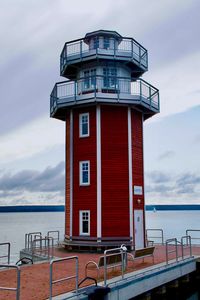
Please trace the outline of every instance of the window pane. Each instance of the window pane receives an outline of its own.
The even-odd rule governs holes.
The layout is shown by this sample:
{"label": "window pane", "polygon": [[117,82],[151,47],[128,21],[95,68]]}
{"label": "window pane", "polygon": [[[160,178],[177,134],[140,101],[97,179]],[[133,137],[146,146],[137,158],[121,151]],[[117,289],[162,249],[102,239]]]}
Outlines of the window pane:
{"label": "window pane", "polygon": [[83,171],[82,176],[83,181],[82,179],[83,183],[88,183],[88,171]]}
{"label": "window pane", "polygon": [[86,114],[87,115],[82,115],[81,118],[81,125],[80,123],[81,129],[81,133],[82,137],[84,135],[88,135],[89,129],[89,124],[88,115]]}
{"label": "window pane", "polygon": [[82,123],[82,135],[87,135],[88,133],[88,124],[86,123]]}
{"label": "window pane", "polygon": [[94,49],[100,48],[99,47],[99,38],[96,37],[94,40]]}
{"label": "window pane", "polygon": [[85,233],[89,233],[89,227],[88,229],[89,225],[88,227],[89,224],[88,223],[90,222],[86,221],[83,220],[82,225],[82,232]]}
{"label": "window pane", "polygon": [[108,49],[110,44],[109,38],[108,37],[104,37],[104,49]]}

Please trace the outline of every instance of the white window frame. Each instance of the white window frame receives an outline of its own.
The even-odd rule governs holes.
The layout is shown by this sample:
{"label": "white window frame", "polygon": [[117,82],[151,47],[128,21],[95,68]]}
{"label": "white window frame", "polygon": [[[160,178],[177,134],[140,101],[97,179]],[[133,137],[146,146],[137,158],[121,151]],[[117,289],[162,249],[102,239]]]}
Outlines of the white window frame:
{"label": "white window frame", "polygon": [[[86,186],[90,185],[90,161],[80,161],[79,164],[79,185],[82,186]],[[83,164],[87,164],[86,163],[88,164],[88,182],[84,183],[86,182],[83,182],[83,168],[82,170]]]}
{"label": "white window frame", "polygon": [[[84,137],[88,137],[90,134],[90,126],[89,113],[81,113],[83,114],[79,114],[79,137],[83,138]],[[82,129],[82,118],[85,116],[87,116],[88,120],[88,132],[87,134],[83,134]]]}
{"label": "white window frame", "polygon": [[[89,236],[90,234],[90,210],[80,210],[79,213],[79,235]],[[88,231],[87,233],[83,232],[83,213],[88,213]]]}

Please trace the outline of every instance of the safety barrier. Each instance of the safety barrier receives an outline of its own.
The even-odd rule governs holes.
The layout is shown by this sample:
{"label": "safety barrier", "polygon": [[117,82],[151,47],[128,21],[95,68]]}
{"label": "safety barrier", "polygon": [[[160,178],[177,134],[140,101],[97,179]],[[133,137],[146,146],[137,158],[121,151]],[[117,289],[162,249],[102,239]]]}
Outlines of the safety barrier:
{"label": "safety barrier", "polygon": [[53,238],[49,237],[44,237],[46,238],[36,238],[32,241],[31,246],[32,259],[34,262],[34,258],[37,254],[37,256],[41,256],[46,257],[49,261],[49,259],[53,258],[53,248],[54,250]]}
{"label": "safety barrier", "polygon": [[[184,251],[184,250],[188,250],[189,248],[189,255],[191,258],[192,254],[191,240],[191,236],[187,235],[186,236],[182,236],[181,239],[182,256],[182,260],[183,259],[185,258]],[[184,242],[185,240],[185,244]]]}
{"label": "safety barrier", "polygon": [[175,238],[170,239],[166,240],[166,244],[165,242],[166,248],[166,264],[170,263],[169,262],[169,254],[174,253],[175,253],[175,258],[176,262],[177,262],[179,258],[178,253],[178,246],[181,246],[181,258],[183,261],[186,257],[185,252],[185,250],[189,250],[189,257],[192,257],[191,237],[187,235],[181,237],[181,242],[179,241]]}
{"label": "safety barrier", "polygon": [[47,237],[53,238],[54,244],[55,246],[56,244],[59,245],[60,241],[60,232],[58,230],[54,230],[52,231],[48,231],[47,233]]}
{"label": "safety barrier", "polygon": [[[186,232],[186,236],[190,236],[191,238],[191,243],[194,244],[192,242],[193,240],[198,241],[200,242],[200,230],[198,229],[187,229]],[[195,233],[199,233],[199,236],[194,236]],[[198,242],[197,244],[199,244]]]}
{"label": "safety barrier", "polygon": [[[53,285],[54,284],[65,281],[67,281],[74,278],[76,279],[76,286],[75,290],[77,295],[78,293],[78,256],[70,256],[72,257],[68,257],[57,259],[55,259],[50,262],[50,294],[49,298],[50,300],[52,299]],[[76,264],[75,266],[76,270],[76,274],[71,276],[66,277],[55,280],[53,280],[53,265],[59,262],[65,261],[69,261],[70,260],[75,260]]]}
{"label": "safety barrier", "polygon": [[36,236],[40,235],[38,236],[42,237],[42,233],[40,232],[33,232],[25,234],[25,249],[30,250],[31,248],[31,244],[32,246],[33,239],[35,239],[35,235]]}
{"label": "safety barrier", "polygon": [[113,252],[114,253],[117,255],[121,254],[121,275],[123,280],[124,278],[124,273],[126,266],[127,249],[125,245],[123,245],[119,248],[109,249],[104,251],[104,284],[106,287],[107,281],[107,258],[113,256]]}
{"label": "safety barrier", "polygon": [[[146,229],[146,238],[148,242],[150,240],[151,242],[152,238],[154,243],[158,243],[164,245],[164,236],[163,229]],[[154,235],[149,235],[150,232],[154,232],[152,234]]]}
{"label": "safety barrier", "polygon": [[9,264],[7,265],[0,265],[0,269],[2,267],[11,269],[15,269],[16,271],[16,287],[7,287],[3,286],[5,287],[0,286],[0,290],[11,291],[17,292],[16,293],[16,300],[19,300],[20,298],[20,268],[18,266],[14,265],[9,265]]}
{"label": "safety barrier", "polygon": [[5,245],[7,248],[7,255],[2,255],[1,254],[0,259],[3,258],[7,258],[7,263],[9,266],[10,262],[10,249],[11,247],[9,242],[4,242],[6,243],[0,243],[0,247],[3,248],[4,248]]}
{"label": "safety barrier", "polygon": [[[178,259],[178,246],[177,248],[178,243],[176,238],[174,238],[166,240],[165,244],[166,246],[166,264],[170,263],[169,262],[169,254],[175,253],[175,258],[177,263]],[[170,248],[174,247],[173,248],[173,249]]]}

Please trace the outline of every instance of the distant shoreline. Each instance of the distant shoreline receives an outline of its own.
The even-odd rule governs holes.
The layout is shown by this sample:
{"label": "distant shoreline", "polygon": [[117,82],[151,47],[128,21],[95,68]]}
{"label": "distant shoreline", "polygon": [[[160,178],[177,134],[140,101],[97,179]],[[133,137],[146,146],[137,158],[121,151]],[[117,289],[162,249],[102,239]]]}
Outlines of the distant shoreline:
{"label": "distant shoreline", "polygon": [[[19,206],[0,206],[0,213],[4,213],[11,212],[15,213],[18,212],[64,212],[65,210],[65,206],[63,205],[21,205]],[[155,205],[151,204],[153,205],[146,205],[146,211],[153,211],[182,210],[200,210],[200,204],[193,204],[189,205],[185,204],[181,205]]]}

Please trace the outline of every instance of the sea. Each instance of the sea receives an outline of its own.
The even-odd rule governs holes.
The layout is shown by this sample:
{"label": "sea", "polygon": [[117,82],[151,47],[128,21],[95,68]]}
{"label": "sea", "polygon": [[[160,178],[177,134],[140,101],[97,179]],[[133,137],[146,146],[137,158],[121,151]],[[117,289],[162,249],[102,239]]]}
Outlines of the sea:
{"label": "sea", "polygon": [[[19,251],[25,247],[25,234],[32,232],[41,232],[43,236],[46,236],[48,231],[55,230],[59,230],[60,234],[60,240],[64,239],[64,229],[65,217],[63,211],[57,211],[53,212],[16,212],[0,213],[0,243],[7,242],[11,242],[11,263],[15,263],[19,258]],[[181,210],[159,211],[154,210],[152,211],[146,211],[145,221],[147,229],[162,229],[164,234],[164,240],[171,238],[176,238],[180,240],[182,236],[186,235],[186,230],[199,230],[199,232],[194,232],[196,238],[200,238],[200,214],[200,210]],[[188,299],[193,300],[200,299],[196,290]],[[196,243],[200,243],[200,239],[196,239]]]}

